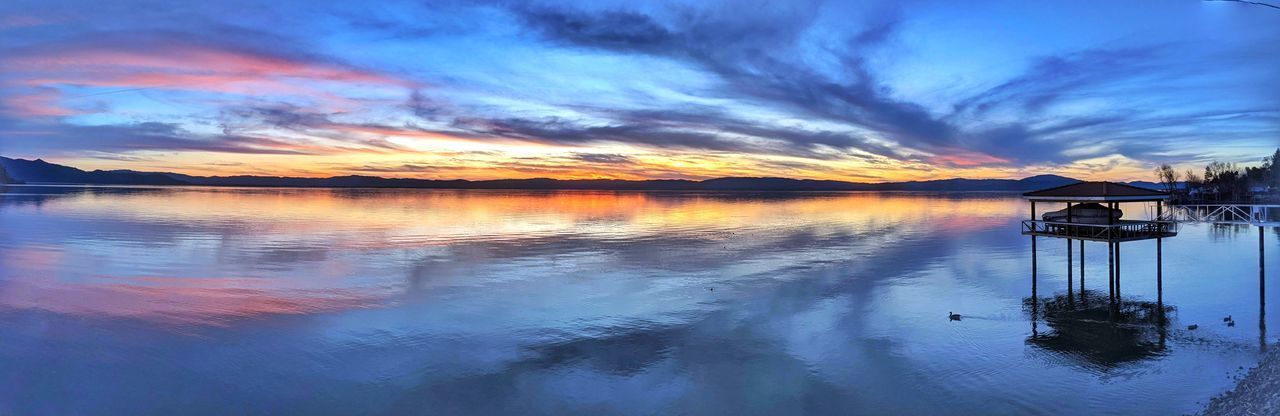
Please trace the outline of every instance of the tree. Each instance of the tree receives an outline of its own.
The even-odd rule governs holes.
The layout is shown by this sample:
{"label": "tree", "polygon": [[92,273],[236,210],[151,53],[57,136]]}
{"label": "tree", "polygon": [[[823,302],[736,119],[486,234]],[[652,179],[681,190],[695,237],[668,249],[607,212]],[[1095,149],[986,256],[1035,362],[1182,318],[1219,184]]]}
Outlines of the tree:
{"label": "tree", "polygon": [[1165,192],[1173,193],[1176,189],[1176,185],[1178,180],[1178,174],[1171,165],[1165,163],[1156,168],[1155,171],[1158,181],[1163,187]]}
{"label": "tree", "polygon": [[1194,192],[1201,189],[1203,186],[1203,180],[1195,170],[1188,168],[1183,176],[1186,186],[1185,186],[1187,195],[1189,196]]}
{"label": "tree", "polygon": [[1264,164],[1266,184],[1270,189],[1275,190],[1280,189],[1280,148],[1278,148],[1273,155],[1264,159]]}
{"label": "tree", "polygon": [[1206,187],[1206,191],[1212,191],[1216,199],[1220,200],[1225,196],[1234,201],[1239,200],[1243,194],[1247,192],[1247,180],[1244,172],[1240,171],[1234,163],[1214,161],[1205,167],[1204,181]]}

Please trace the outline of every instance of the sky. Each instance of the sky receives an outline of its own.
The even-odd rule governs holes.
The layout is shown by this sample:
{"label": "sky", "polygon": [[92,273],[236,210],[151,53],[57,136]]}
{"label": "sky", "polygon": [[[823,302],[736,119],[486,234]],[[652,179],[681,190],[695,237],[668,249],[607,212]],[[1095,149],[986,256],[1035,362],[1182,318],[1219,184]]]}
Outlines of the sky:
{"label": "sky", "polygon": [[1090,2],[820,1],[554,1],[175,2],[153,1],[6,0],[0,3],[0,156],[44,159],[88,169],[127,169],[207,175],[255,174],[318,177],[350,174],[439,179],[552,178],[707,178],[729,176],[772,176],[869,182],[950,178],[1015,178],[1050,173],[1086,179],[1150,180],[1158,163],[1198,169],[1212,159],[1253,165],[1280,147],[1280,9],[1232,2],[1183,0]]}

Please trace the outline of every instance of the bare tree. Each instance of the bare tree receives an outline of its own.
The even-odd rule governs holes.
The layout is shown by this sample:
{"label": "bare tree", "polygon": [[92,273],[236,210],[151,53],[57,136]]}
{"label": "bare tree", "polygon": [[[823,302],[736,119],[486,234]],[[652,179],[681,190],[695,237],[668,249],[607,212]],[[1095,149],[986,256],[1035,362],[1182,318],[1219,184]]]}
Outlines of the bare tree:
{"label": "bare tree", "polygon": [[1203,184],[1203,180],[1195,170],[1189,168],[1183,175],[1184,180],[1186,184],[1186,188],[1189,194],[1193,189],[1199,189]]}
{"label": "bare tree", "polygon": [[1280,189],[1280,148],[1278,148],[1273,155],[1264,159],[1264,164],[1266,171],[1266,184],[1272,191]]}
{"label": "bare tree", "polygon": [[1176,189],[1178,178],[1178,174],[1171,165],[1165,163],[1156,168],[1155,171],[1158,181],[1163,187],[1165,192],[1173,193]]}
{"label": "bare tree", "polygon": [[1215,195],[1215,199],[1221,200],[1224,195],[1228,196],[1230,201],[1238,201],[1247,191],[1247,178],[1244,172],[1239,169],[1236,164],[1225,162],[1214,161],[1206,166],[1204,180],[1207,189],[1212,189]]}

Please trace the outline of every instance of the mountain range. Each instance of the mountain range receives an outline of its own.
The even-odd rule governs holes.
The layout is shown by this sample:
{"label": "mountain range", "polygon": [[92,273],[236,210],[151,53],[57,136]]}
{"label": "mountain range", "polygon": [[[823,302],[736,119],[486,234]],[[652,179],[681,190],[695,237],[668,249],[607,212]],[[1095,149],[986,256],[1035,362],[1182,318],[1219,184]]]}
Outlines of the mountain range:
{"label": "mountain range", "polygon": [[[544,178],[484,180],[439,180],[377,177],[373,176],[339,176],[323,178],[276,177],[272,176],[199,176],[162,172],[144,172],[128,170],[90,171],[47,162],[41,159],[31,160],[0,157],[0,183],[126,185],[172,185],[278,187],[353,187],[463,189],[566,189],[589,190],[671,190],[694,191],[1024,191],[1048,188],[1080,181],[1057,175],[1041,175],[1020,179],[953,179],[901,182],[863,183],[842,181],[756,177],[731,177],[701,180],[668,179],[650,180],[623,180],[601,179],[565,180]],[[1156,183],[1132,181],[1132,185],[1157,188]]]}

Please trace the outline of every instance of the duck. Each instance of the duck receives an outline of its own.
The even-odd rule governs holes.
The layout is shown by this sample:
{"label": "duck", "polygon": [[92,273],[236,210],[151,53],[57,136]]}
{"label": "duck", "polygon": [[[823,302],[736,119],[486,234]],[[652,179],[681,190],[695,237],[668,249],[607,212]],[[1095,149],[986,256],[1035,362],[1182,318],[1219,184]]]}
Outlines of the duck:
{"label": "duck", "polygon": [[957,321],[961,320],[962,316],[959,314],[954,313],[949,311],[948,316],[951,321]]}
{"label": "duck", "polygon": [[1187,327],[1188,330],[1196,330],[1198,327],[1198,325],[1196,324],[1192,324]]}
{"label": "duck", "polygon": [[1233,321],[1229,321],[1227,324],[1228,327],[1233,327],[1235,326],[1235,322]]}
{"label": "duck", "polygon": [[1233,319],[1231,315],[1227,315],[1227,316],[1223,318],[1223,322],[1229,322],[1233,321]]}

